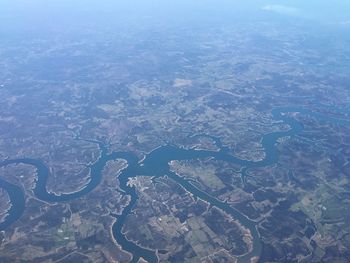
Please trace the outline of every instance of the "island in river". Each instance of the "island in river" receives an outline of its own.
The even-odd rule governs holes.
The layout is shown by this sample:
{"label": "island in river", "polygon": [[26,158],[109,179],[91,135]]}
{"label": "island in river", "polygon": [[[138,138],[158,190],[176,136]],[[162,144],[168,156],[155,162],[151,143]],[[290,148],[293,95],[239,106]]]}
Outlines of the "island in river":
{"label": "island in river", "polygon": [[[209,22],[198,16],[199,26],[190,17],[175,22],[160,16],[142,23],[134,17],[114,18],[119,22],[105,27],[105,20],[83,28],[79,25],[70,32],[48,25],[47,31],[29,35],[16,35],[15,31],[7,34],[7,40],[0,43],[1,72],[0,82],[0,262],[267,262],[350,262],[350,213],[348,207],[350,200],[350,104],[348,62],[345,58],[350,52],[348,27],[334,24],[325,29],[319,21],[310,29],[302,18],[282,20],[259,9],[259,21],[239,17]],[[168,23],[159,23],[160,19],[167,19]]]}

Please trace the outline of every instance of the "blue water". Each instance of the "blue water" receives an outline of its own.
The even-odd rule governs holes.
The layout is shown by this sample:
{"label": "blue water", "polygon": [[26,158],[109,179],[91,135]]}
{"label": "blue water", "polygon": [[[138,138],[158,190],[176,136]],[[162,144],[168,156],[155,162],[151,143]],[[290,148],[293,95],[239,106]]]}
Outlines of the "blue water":
{"label": "blue water", "polygon": [[[267,134],[262,137],[262,144],[266,156],[263,160],[255,162],[238,158],[229,154],[227,148],[223,146],[218,138],[213,138],[220,151],[209,151],[203,150],[185,149],[172,145],[167,145],[159,147],[148,154],[144,160],[140,163],[137,157],[131,153],[125,152],[118,152],[108,153],[108,148],[100,143],[99,144],[101,152],[99,159],[90,166],[91,174],[91,179],[87,185],[79,191],[73,193],[58,195],[52,193],[48,193],[46,189],[47,180],[50,174],[48,168],[41,160],[26,158],[20,159],[6,160],[0,163],[0,167],[12,164],[26,164],[34,166],[37,171],[37,181],[34,190],[35,196],[39,199],[48,202],[63,202],[79,198],[90,192],[100,183],[102,171],[108,161],[118,159],[123,159],[128,162],[128,166],[121,173],[118,178],[121,190],[127,195],[131,196],[131,201],[123,211],[121,215],[115,215],[116,221],[112,228],[114,237],[124,250],[130,252],[133,256],[132,262],[137,262],[141,257],[151,263],[158,261],[155,251],[143,248],[128,240],[125,236],[122,231],[123,226],[128,216],[137,203],[138,197],[135,188],[127,185],[129,178],[140,175],[154,177],[161,177],[166,175],[175,181],[194,196],[208,202],[211,206],[216,207],[224,211],[240,222],[245,227],[250,230],[253,238],[253,248],[251,252],[239,258],[239,262],[249,262],[252,257],[261,255],[262,246],[256,223],[228,204],[209,195],[196,187],[189,181],[170,171],[168,163],[172,160],[189,160],[199,158],[209,157],[242,166],[245,170],[272,165],[278,161],[278,153],[276,145],[278,139],[287,136],[292,136],[300,133],[303,129],[303,125],[294,119],[284,114],[290,112],[299,112],[302,114],[309,115],[319,120],[345,125],[350,124],[350,120],[332,118],[304,109],[297,107],[285,107],[272,110],[273,118],[281,121],[285,124],[289,125],[290,129],[286,131],[278,131]],[[4,230],[21,217],[25,207],[25,198],[21,188],[10,183],[0,178],[0,187],[6,190],[9,195],[12,205],[4,222],[0,223],[0,230]]]}

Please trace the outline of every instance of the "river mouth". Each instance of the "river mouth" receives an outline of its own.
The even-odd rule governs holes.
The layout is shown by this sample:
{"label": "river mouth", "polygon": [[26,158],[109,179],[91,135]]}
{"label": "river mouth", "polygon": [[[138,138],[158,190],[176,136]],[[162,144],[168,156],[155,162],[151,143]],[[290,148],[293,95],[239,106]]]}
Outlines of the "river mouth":
{"label": "river mouth", "polygon": [[[128,216],[132,211],[138,200],[138,196],[134,187],[128,184],[128,180],[139,175],[153,177],[160,177],[167,176],[181,186],[195,197],[204,200],[212,206],[224,211],[250,231],[252,237],[253,245],[252,249],[246,254],[238,258],[238,262],[250,262],[254,258],[259,258],[262,252],[262,245],[256,223],[228,204],[215,198],[194,186],[191,182],[171,171],[169,167],[169,162],[175,160],[188,160],[208,157],[232,163],[237,164],[248,169],[252,169],[272,165],[278,162],[278,154],[276,146],[278,139],[288,136],[293,136],[299,133],[303,130],[303,126],[293,118],[286,115],[285,113],[292,112],[298,112],[302,114],[310,114],[322,121],[326,118],[322,115],[313,113],[305,109],[294,107],[287,107],[285,108],[277,108],[272,111],[274,119],[281,121],[291,128],[286,131],[280,131],[267,134],[262,136],[262,143],[265,153],[265,157],[263,160],[254,162],[238,158],[229,154],[227,149],[221,145],[219,138],[217,138],[217,143],[218,151],[213,151],[189,149],[185,149],[172,145],[165,145],[157,148],[151,152],[140,162],[134,154],[127,152],[116,152],[108,153],[108,148],[100,143],[101,154],[98,160],[89,167],[91,171],[91,180],[84,188],[76,192],[67,194],[57,195],[47,192],[46,187],[48,176],[50,175],[49,170],[42,161],[28,158],[10,160],[12,159],[5,160],[0,163],[0,167],[20,163],[30,165],[36,168],[38,178],[34,189],[34,193],[37,198],[43,201],[50,202],[64,202],[79,198],[92,191],[101,181],[102,171],[108,161],[119,159],[124,159],[128,164],[118,177],[120,187],[124,194],[130,196],[130,202],[124,209],[121,215],[116,215],[116,221],[112,227],[113,237],[123,250],[130,252],[133,257],[131,262],[137,262],[141,257],[151,263],[158,262],[157,252],[141,247],[127,239],[123,232],[123,228]],[[5,219],[0,225],[0,230],[5,230],[14,222],[20,218],[25,208],[25,201],[24,194],[21,189],[17,186],[0,179],[0,187],[7,191],[12,205]],[[343,123],[348,121],[327,118],[328,121]]]}

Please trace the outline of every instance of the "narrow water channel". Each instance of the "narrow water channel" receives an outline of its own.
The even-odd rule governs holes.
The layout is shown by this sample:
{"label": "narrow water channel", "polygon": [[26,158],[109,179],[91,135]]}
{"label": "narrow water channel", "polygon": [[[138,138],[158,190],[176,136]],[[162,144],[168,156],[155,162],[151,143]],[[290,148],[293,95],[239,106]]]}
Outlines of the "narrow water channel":
{"label": "narrow water channel", "polygon": [[[237,220],[245,227],[250,230],[253,238],[253,249],[247,254],[239,258],[239,262],[250,262],[250,259],[261,254],[262,247],[256,223],[228,204],[217,199],[200,190],[189,181],[181,177],[170,171],[169,162],[173,160],[187,160],[208,157],[240,165],[246,169],[251,169],[273,165],[278,161],[278,154],[276,146],[278,139],[287,136],[292,136],[302,131],[303,126],[293,118],[288,116],[286,113],[291,112],[298,112],[302,114],[311,115],[315,118],[322,121],[328,121],[340,124],[350,124],[349,120],[331,118],[318,113],[313,113],[308,110],[295,107],[285,107],[272,110],[273,118],[282,122],[291,128],[287,130],[274,132],[267,134],[262,137],[262,143],[265,153],[265,158],[260,161],[251,161],[240,159],[229,154],[227,148],[221,145],[219,138],[215,139],[220,151],[211,151],[179,148],[173,145],[167,145],[159,147],[148,154],[141,163],[132,153],[124,152],[114,152],[108,155],[108,149],[100,143],[101,154],[98,160],[90,166],[91,172],[91,178],[88,184],[81,190],[73,193],[58,195],[47,192],[46,187],[47,181],[50,174],[48,167],[40,160],[27,158],[19,159],[10,159],[0,162],[0,167],[12,164],[26,164],[35,167],[37,172],[37,181],[34,190],[35,196],[39,199],[48,202],[63,202],[79,198],[92,191],[101,181],[102,171],[108,161],[119,159],[123,159],[127,161],[128,165],[121,173],[118,178],[121,188],[125,195],[131,196],[131,201],[123,211],[121,215],[116,216],[116,221],[112,229],[115,240],[120,244],[123,249],[131,253],[133,256],[132,262],[137,262],[141,257],[151,263],[159,262],[155,251],[143,248],[128,240],[123,233],[123,226],[129,215],[137,203],[138,197],[135,188],[128,185],[127,183],[130,178],[137,176],[161,177],[166,175],[196,197],[208,202],[211,206],[216,207],[231,215],[233,219]],[[0,225],[0,230],[4,230],[21,217],[25,208],[25,198],[21,188],[6,181],[0,178],[0,188],[4,189],[8,194],[12,205],[5,219]]]}

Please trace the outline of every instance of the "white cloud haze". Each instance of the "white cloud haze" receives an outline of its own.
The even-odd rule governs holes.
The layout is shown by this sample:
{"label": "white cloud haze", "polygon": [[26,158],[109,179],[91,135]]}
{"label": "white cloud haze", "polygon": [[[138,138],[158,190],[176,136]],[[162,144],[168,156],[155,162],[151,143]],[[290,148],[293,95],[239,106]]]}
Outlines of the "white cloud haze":
{"label": "white cloud haze", "polygon": [[296,15],[300,15],[300,10],[296,8],[288,6],[282,5],[267,5],[261,8],[264,10],[269,11],[270,11],[282,14],[295,16]]}

